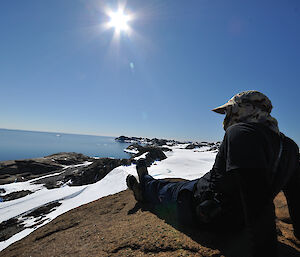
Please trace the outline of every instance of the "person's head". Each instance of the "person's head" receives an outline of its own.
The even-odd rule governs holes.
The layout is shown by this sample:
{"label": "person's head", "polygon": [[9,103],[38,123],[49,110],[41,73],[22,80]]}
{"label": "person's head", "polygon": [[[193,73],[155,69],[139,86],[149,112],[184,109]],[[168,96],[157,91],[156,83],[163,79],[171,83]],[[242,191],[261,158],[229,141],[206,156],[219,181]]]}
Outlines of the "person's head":
{"label": "person's head", "polygon": [[277,120],[270,115],[271,111],[273,107],[271,101],[267,96],[260,92],[254,90],[250,90],[239,93],[233,96],[227,103],[212,110],[213,111],[222,114],[226,114],[225,118],[223,122],[223,126],[224,130],[236,123],[243,122],[247,123],[252,122],[259,123],[263,123],[269,127],[276,132],[279,133],[278,125]]}

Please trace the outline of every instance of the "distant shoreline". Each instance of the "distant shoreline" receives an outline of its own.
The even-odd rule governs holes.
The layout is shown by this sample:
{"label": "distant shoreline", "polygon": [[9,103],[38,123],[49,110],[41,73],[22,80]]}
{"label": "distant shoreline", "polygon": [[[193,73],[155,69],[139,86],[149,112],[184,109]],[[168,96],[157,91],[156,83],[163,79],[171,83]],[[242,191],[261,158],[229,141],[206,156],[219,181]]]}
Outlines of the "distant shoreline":
{"label": "distant shoreline", "polygon": [[31,130],[15,129],[0,128],[0,132],[2,130],[8,131],[23,132],[28,132],[41,133],[45,133],[60,134],[71,135],[88,136],[107,137],[111,138],[115,138],[118,136],[108,136],[88,134],[73,133],[65,132],[61,132],[45,131]]}
{"label": "distant shoreline", "polygon": [[36,158],[62,152],[73,152],[82,153],[88,156],[99,157],[129,158],[129,155],[123,151],[130,144],[126,143],[116,142],[114,137],[73,134],[54,132],[31,131],[27,130],[22,130],[0,129],[0,139],[1,143],[0,148],[0,161],[13,160],[18,160]]}

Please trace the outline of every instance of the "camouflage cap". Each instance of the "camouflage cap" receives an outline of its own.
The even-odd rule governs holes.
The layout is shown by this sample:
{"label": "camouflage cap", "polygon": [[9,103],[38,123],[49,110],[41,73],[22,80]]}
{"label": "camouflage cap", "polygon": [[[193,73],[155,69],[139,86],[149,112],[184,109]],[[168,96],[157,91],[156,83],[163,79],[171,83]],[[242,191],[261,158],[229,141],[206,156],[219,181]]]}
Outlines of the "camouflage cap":
{"label": "camouflage cap", "polygon": [[246,104],[251,104],[255,106],[268,113],[270,113],[273,107],[271,102],[269,98],[261,92],[253,90],[248,90],[250,91],[245,91],[237,94],[232,97],[228,102],[218,107],[213,109],[212,111],[222,114],[226,114],[226,109],[227,107],[237,105],[241,107],[242,106]]}

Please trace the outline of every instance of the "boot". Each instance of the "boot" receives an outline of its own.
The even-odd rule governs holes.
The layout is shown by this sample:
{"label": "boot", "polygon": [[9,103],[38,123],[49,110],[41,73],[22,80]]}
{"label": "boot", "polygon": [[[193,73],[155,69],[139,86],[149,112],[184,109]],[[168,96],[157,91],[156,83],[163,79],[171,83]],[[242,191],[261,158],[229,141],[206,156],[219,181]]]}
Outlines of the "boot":
{"label": "boot", "polygon": [[139,179],[140,183],[142,178],[142,177],[149,174],[147,168],[146,163],[144,159],[141,159],[137,161],[136,167]]}
{"label": "boot", "polygon": [[129,189],[133,191],[135,199],[139,202],[143,202],[143,198],[142,191],[140,183],[138,183],[137,179],[132,175],[128,175],[126,179],[126,183]]}

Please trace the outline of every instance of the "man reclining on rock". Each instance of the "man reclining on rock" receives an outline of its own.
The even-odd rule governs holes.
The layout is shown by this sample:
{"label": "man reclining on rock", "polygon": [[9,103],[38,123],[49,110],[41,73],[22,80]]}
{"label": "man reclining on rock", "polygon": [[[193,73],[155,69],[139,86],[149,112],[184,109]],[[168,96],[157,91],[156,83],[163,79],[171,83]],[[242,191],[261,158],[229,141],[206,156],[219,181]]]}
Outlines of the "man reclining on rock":
{"label": "man reclining on rock", "polygon": [[214,163],[212,170],[199,179],[190,181],[172,182],[162,179],[157,180],[148,174],[147,167],[142,160],[137,163],[137,170],[140,184],[132,174],[127,177],[127,185],[134,193],[136,200],[159,205],[175,204],[178,214],[179,221],[184,224],[190,223],[208,228],[223,229],[228,226],[246,230],[247,244],[250,256],[277,256],[277,239],[275,219],[275,210],[273,202],[276,195],[282,190],[286,196],[295,236],[300,240],[300,182],[299,149],[295,142],[281,133],[278,128],[277,120],[270,115],[272,108],[271,101],[263,94],[257,91],[246,91],[236,95],[223,105],[214,109],[217,113],[226,114],[223,124],[225,135]]}

